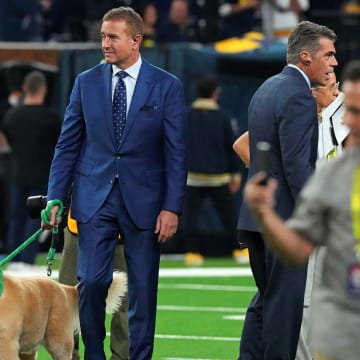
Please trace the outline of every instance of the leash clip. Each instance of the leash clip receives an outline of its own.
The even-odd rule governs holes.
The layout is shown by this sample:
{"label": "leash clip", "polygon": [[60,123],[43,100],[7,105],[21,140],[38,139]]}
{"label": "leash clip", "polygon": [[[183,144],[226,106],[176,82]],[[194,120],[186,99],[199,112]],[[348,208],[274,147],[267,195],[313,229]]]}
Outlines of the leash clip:
{"label": "leash clip", "polygon": [[51,277],[52,273],[52,271],[51,267],[52,263],[49,262],[47,268],[47,276],[50,277]]}

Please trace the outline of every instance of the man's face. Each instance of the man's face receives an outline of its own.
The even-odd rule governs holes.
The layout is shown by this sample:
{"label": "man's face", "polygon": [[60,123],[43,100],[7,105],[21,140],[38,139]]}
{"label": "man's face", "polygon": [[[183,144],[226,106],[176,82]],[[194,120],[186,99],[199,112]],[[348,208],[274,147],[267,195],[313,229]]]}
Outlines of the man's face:
{"label": "man's face", "polygon": [[360,80],[355,81],[345,81],[342,88],[344,93],[344,99],[345,111],[343,117],[343,122],[351,129],[351,134],[356,140],[360,141]]}
{"label": "man's face", "polygon": [[107,21],[104,21],[101,27],[102,50],[107,63],[114,64],[123,69],[124,69],[135,63],[139,55],[139,47],[141,39],[141,35],[136,35],[135,39],[130,36],[126,22],[122,20],[111,20]]}
{"label": "man's face", "polygon": [[321,85],[325,85],[325,80],[329,78],[329,74],[334,72],[334,67],[338,65],[335,55],[336,53],[333,41],[327,38],[321,38],[319,41],[320,48],[315,55],[308,54],[307,60],[310,62],[307,68],[307,73],[312,83]]}
{"label": "man's face", "polygon": [[339,84],[336,80],[336,76],[335,73],[330,73],[326,80],[324,80],[324,85],[319,85],[312,87],[312,92],[314,97],[315,97],[318,109],[319,112],[328,106],[335,100],[339,93]]}

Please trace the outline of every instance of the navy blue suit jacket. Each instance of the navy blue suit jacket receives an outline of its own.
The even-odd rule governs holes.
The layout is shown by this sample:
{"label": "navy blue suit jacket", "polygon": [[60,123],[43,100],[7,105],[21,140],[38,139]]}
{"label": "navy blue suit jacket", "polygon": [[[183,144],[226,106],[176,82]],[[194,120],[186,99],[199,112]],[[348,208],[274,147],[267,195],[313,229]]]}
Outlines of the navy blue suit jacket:
{"label": "navy blue suit jacket", "polygon": [[[255,93],[250,103],[248,111],[248,125],[250,140],[250,157],[249,178],[259,171],[256,162],[256,142],[265,141],[271,144],[271,151],[269,161],[269,175],[277,180],[278,184],[276,195],[275,211],[286,220],[292,213],[297,195],[314,169],[317,156],[318,128],[316,104],[309,87],[303,75],[295,68],[286,66],[281,73],[266,80]],[[238,228],[242,230],[258,231],[258,227],[253,219],[244,201],[241,207]]]}
{"label": "navy blue suit jacket", "polygon": [[186,125],[186,108],[181,83],[176,77],[148,63],[143,59],[127,118],[125,130],[120,148],[116,148],[113,126],[112,111],[112,69],[110,64],[102,64],[84,72],[77,76],[66,112],[61,134],[56,147],[49,178],[48,199],[58,199],[65,201],[72,186],[72,217],[80,222],[87,222],[101,206],[111,190],[116,174],[118,174],[120,187],[124,202],[133,221],[139,228],[149,229],[155,226],[156,219],[161,209],[181,213],[185,191],[187,170]]}

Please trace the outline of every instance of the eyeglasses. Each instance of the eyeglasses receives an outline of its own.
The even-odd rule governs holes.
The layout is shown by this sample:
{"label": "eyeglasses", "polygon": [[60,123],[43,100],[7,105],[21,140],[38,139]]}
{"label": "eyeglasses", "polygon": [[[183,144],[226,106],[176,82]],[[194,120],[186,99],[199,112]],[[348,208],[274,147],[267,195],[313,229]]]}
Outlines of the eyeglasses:
{"label": "eyeglasses", "polygon": [[328,90],[334,91],[339,89],[339,85],[340,85],[339,81],[335,83],[336,84],[326,86],[322,86],[318,85],[319,86],[312,87],[312,90],[325,89],[330,89]]}

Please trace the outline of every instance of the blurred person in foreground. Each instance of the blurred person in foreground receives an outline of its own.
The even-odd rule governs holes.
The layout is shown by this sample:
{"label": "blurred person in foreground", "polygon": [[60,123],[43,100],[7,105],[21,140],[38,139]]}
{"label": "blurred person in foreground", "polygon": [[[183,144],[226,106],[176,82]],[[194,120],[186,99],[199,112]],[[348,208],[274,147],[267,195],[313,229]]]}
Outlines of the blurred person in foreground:
{"label": "blurred person in foreground", "polygon": [[267,176],[263,173],[255,174],[248,182],[245,188],[245,198],[263,233],[267,243],[282,261],[293,266],[302,266],[317,246],[326,245],[327,249],[323,265],[321,281],[320,285],[314,289],[311,316],[315,360],[357,360],[360,352],[360,344],[358,340],[358,331],[360,324],[360,234],[359,223],[360,211],[358,206],[360,197],[360,61],[353,61],[346,66],[343,73],[343,86],[345,111],[343,116],[344,122],[350,129],[351,147],[338,157],[322,167],[309,180],[299,195],[294,213],[285,223],[273,208],[276,202],[276,195],[278,182],[272,178],[264,185],[259,183]]}
{"label": "blurred person in foreground", "polygon": [[[151,359],[153,348],[157,301],[157,290],[161,243],[168,242],[176,232],[185,194],[187,166],[186,127],[186,110],[182,86],[178,78],[150,64],[142,58],[139,51],[143,36],[143,23],[139,14],[129,7],[119,7],[110,10],[104,15],[101,28],[102,50],[107,63],[98,65],[78,75],[72,91],[51,168],[49,180],[48,200],[59,199],[64,202],[71,190],[71,215],[77,222],[79,237],[79,250],[77,266],[77,275],[79,279],[79,308],[82,339],[85,344],[85,360],[105,360],[103,345],[105,337],[105,300],[112,277],[115,249],[120,232],[124,243],[124,251],[128,276],[128,286],[130,346],[130,358],[138,360]],[[55,214],[58,209],[55,205],[51,211],[51,227],[55,225]]]}
{"label": "blurred person in foreground", "polygon": [[[291,215],[297,194],[313,171],[317,157],[318,130],[316,104],[310,88],[311,84],[323,83],[328,74],[333,72],[337,64],[334,43],[336,39],[335,33],[327,27],[306,21],[300,23],[290,35],[287,52],[287,65],[282,72],[266,80],[255,93],[249,105],[248,114],[248,122],[250,150],[249,178],[259,170],[255,155],[257,142],[265,141],[271,144],[269,159],[269,173],[279,181],[279,189],[277,196],[276,210],[285,218]],[[295,359],[302,317],[307,269],[306,263],[302,268],[292,269],[281,263],[264,242],[262,234],[244,201],[240,210],[238,226],[240,233],[239,240],[248,247],[251,267],[258,290],[248,308],[240,344],[240,359],[281,359],[286,360]]]}
{"label": "blurred person in foreground", "polygon": [[[343,122],[344,107],[343,102],[344,95],[339,89],[339,85],[335,73],[330,73],[327,77],[322,85],[318,84],[314,84],[311,89],[317,105],[319,134],[318,139],[318,156],[316,166],[316,172],[324,164],[339,155],[347,145],[349,129]],[[312,348],[313,338],[310,325],[311,319],[312,294],[315,288],[319,286],[321,275],[322,263],[326,250],[326,246],[318,246],[309,258],[307,272],[306,285],[304,297],[304,305],[302,321],[297,351],[296,360],[313,360]]]}

